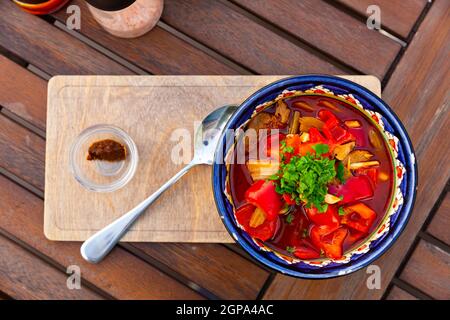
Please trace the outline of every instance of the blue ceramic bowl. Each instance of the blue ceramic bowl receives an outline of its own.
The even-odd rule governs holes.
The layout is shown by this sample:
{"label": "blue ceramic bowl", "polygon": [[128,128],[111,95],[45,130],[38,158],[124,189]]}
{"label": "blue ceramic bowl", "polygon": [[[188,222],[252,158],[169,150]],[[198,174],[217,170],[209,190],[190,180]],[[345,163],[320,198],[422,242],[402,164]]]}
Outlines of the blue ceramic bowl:
{"label": "blue ceramic bowl", "polygon": [[404,127],[401,122],[389,106],[373,93],[367,89],[351,81],[333,76],[317,75],[306,75],[287,78],[269,84],[256,92],[243,102],[228,122],[226,129],[236,129],[249,119],[257,106],[275,99],[281,94],[288,92],[310,92],[315,89],[320,93],[332,94],[339,99],[345,99],[354,102],[354,107],[362,110],[371,118],[377,119],[377,125],[385,138],[396,145],[392,149],[393,161],[398,171],[394,171],[394,175],[399,177],[394,186],[397,191],[393,195],[392,205],[382,223],[370,237],[370,241],[365,241],[363,245],[347,254],[345,261],[335,261],[328,259],[323,259],[318,263],[310,263],[306,261],[290,259],[270,249],[260,242],[253,239],[237,225],[232,206],[225,192],[227,169],[223,157],[228,153],[225,133],[221,137],[216,154],[212,175],[214,196],[218,211],[227,230],[237,242],[255,259],[261,263],[281,273],[301,278],[320,279],[335,277],[351,273],[368,265],[383,254],[394,242],[399,236],[408,221],[415,200],[417,180],[417,166],[412,144]]}

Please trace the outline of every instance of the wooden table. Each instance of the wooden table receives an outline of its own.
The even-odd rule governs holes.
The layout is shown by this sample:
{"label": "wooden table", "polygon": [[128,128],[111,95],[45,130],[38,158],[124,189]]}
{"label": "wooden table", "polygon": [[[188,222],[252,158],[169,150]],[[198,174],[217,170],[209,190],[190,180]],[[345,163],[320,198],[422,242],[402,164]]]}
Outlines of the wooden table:
{"label": "wooden table", "polygon": [[[314,299],[450,299],[450,198],[448,194],[450,133],[449,101],[450,75],[450,2],[446,0],[357,0],[319,1],[315,0],[253,1],[166,0],[162,19],[152,31],[141,38],[128,40],[115,38],[104,32],[91,17],[82,1],[74,0],[81,7],[82,27],[78,32],[65,29],[66,10],[49,16],[37,17],[22,12],[11,1],[0,1],[0,177],[0,299]],[[384,100],[392,106],[407,128],[413,141],[419,164],[419,184],[416,205],[406,229],[392,248],[374,263],[381,268],[381,288],[369,290],[365,284],[369,275],[364,269],[348,276],[322,281],[300,280],[277,274],[256,263],[235,245],[199,244],[123,243],[100,265],[87,264],[79,254],[80,243],[47,241],[43,233],[43,209],[46,95],[47,80],[55,74],[302,74],[306,73],[349,74],[373,74],[382,80]],[[365,22],[366,7],[374,2],[381,7],[382,32],[369,30]],[[66,268],[71,265],[79,265],[82,272],[82,290],[68,290]]]}

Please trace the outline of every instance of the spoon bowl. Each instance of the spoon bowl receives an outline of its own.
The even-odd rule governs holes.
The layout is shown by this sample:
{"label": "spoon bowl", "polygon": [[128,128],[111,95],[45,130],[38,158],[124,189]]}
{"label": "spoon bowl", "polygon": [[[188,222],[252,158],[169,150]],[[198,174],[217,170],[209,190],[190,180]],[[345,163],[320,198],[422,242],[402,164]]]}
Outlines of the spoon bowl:
{"label": "spoon bowl", "polygon": [[204,118],[200,126],[197,128],[194,140],[194,161],[198,164],[205,164],[212,165],[214,160],[215,151],[221,135],[230,117],[238,107],[232,105],[228,105],[217,109]]}

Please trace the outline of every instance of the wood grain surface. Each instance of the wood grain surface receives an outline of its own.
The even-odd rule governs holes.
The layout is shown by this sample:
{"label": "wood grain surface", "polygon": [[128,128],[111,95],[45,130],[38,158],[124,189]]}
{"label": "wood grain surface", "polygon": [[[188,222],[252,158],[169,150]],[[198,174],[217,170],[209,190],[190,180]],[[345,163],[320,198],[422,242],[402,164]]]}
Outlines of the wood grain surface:
{"label": "wood grain surface", "polygon": [[[64,9],[49,16],[41,17],[26,14],[9,1],[0,1],[0,117],[0,299],[202,299],[253,299],[263,297],[277,299],[380,299],[444,298],[448,293],[448,194],[444,199],[436,213],[436,202],[442,198],[450,171],[444,150],[448,150],[449,118],[449,2],[445,0],[348,0],[300,1],[282,0],[249,2],[245,0],[192,1],[166,0],[163,18],[152,31],[137,39],[120,39],[110,36],[92,19],[82,0],[74,0],[70,2],[81,6],[82,30],[68,31],[64,25],[68,16]],[[44,167],[47,82],[51,75],[78,74],[266,74],[297,74],[307,72],[336,74],[365,72],[384,76],[385,91],[382,96],[397,112],[412,136],[419,164],[419,194],[411,220],[400,239],[376,264],[382,268],[382,286],[380,290],[367,290],[365,269],[344,278],[310,282],[277,275],[251,260],[245,252],[234,244],[152,243],[122,243],[99,265],[88,265],[79,256],[79,243],[49,241],[43,236],[44,204]],[[392,56],[398,46],[395,39],[382,39],[380,34],[363,29],[366,19],[366,8],[372,4],[380,5],[382,28],[405,42],[406,46],[392,61]],[[66,266],[76,264],[82,267],[82,291],[74,292],[66,288]],[[429,220],[430,211],[434,215],[425,230],[422,225]],[[298,10],[286,10],[287,4]]]}
{"label": "wood grain surface", "polygon": [[433,4],[428,14],[405,53],[383,92],[383,98],[393,109],[402,121],[408,131],[415,149],[419,172],[417,198],[410,220],[399,239],[384,255],[375,262],[383,271],[381,290],[368,290],[366,284],[367,275],[365,268],[345,277],[321,281],[296,280],[282,275],[277,275],[265,295],[265,299],[380,299],[388,286],[397,269],[450,177],[450,165],[447,154],[440,151],[450,149],[450,140],[441,138],[450,135],[450,122],[448,89],[450,85],[450,61],[448,57],[450,41],[449,15],[450,2],[437,0]]}
{"label": "wood grain surface", "polygon": [[[51,240],[84,240],[90,235],[131,209],[155,190],[185,165],[172,163],[172,150],[179,142],[179,138],[173,139],[174,130],[182,130],[193,136],[195,123],[219,106],[229,104],[238,104],[255,91],[281,76],[188,76],[182,77],[164,76],[142,77],[76,77],[56,77],[50,80],[47,123],[46,179],[45,198],[45,234]],[[126,235],[123,241],[201,242],[233,242],[216,212],[210,181],[210,167],[200,166],[195,168],[164,194],[152,206],[149,213],[141,217]],[[82,130],[99,123],[113,124],[128,132],[135,142],[139,151],[139,163],[136,175],[128,185],[112,193],[96,193],[83,188],[74,178],[68,168],[69,161],[68,157],[70,146]],[[374,83],[373,90],[379,90],[379,81],[374,77],[363,77],[363,83]]]}
{"label": "wood grain surface", "polygon": [[189,0],[176,1],[172,0],[165,0],[162,21],[172,26],[193,38],[254,72],[262,74],[301,74],[312,73],[343,74],[349,71],[336,66],[331,62],[312,53],[310,49],[300,47],[258,24],[238,12],[231,9],[221,1]]}
{"label": "wood grain surface", "polygon": [[[158,25],[148,33],[136,39],[121,39],[117,42],[117,38],[104,31],[100,25],[96,22],[88,10],[85,1],[78,0],[70,1],[70,5],[78,5],[82,16],[80,33],[89,38],[130,62],[151,73],[158,74],[237,74],[238,72],[231,67],[221,62],[204,52],[189,44],[160,27]],[[52,14],[57,20],[65,24],[68,16],[64,9]]]}
{"label": "wood grain surface", "polygon": [[417,298],[406,291],[396,286],[393,286],[387,297],[387,300],[418,300]]}
{"label": "wood grain surface", "polygon": [[210,291],[218,297],[226,299],[256,299],[260,290],[266,281],[269,275],[269,271],[261,268],[244,257],[237,254],[230,250],[225,246],[217,244],[203,243],[199,244],[189,243],[146,243],[141,242],[132,244],[137,249],[163,263],[191,281]]}
{"label": "wood grain surface", "polygon": [[446,300],[450,300],[450,254],[442,249],[428,242],[422,240],[415,249],[405,268],[400,275],[400,279],[414,284],[415,287],[421,290],[430,296],[436,299]]}
{"label": "wood grain surface", "polygon": [[81,42],[75,40],[67,33],[55,27],[50,25],[39,17],[31,15],[21,10],[11,1],[0,1],[0,12],[9,12],[0,16],[0,42],[5,48],[13,53],[18,55],[33,65],[46,71],[49,75],[62,74],[133,74],[130,70],[100,53],[96,50]]}
{"label": "wood grain surface", "polygon": [[45,123],[47,95],[47,85],[45,81],[5,57],[0,54],[0,64],[2,75],[0,78],[0,105],[9,111],[14,113],[18,116],[41,129],[45,129]]}
{"label": "wood grain surface", "polygon": [[0,260],[0,290],[15,299],[24,299],[28,300],[43,299],[64,299],[93,300],[102,299],[99,295],[86,288],[82,288],[79,290],[69,290],[66,285],[67,277],[64,273],[57,270],[40,259],[17,244],[7,239],[0,235],[0,256],[3,256]]}
{"label": "wood grain surface", "polygon": [[435,215],[432,220],[427,229],[427,233],[428,232],[438,239],[450,246],[450,194],[448,192]]}
{"label": "wood grain surface", "polygon": [[[169,269],[171,275],[176,277],[185,284],[203,293],[208,292],[207,296],[228,299],[255,299],[268,276],[268,272],[245,258],[223,246],[216,244],[182,244],[135,243],[127,246],[126,250],[132,252],[151,265],[155,264],[166,273]],[[90,283],[114,298],[124,299],[128,297],[138,299],[163,297],[158,288],[148,287],[140,280],[156,278],[158,282],[158,270],[140,263],[119,246],[113,260],[106,259],[100,266],[89,269],[84,279],[89,279]],[[79,244],[72,243],[68,246],[60,242],[50,242],[43,236],[43,201],[37,201],[35,205],[26,206],[24,210],[16,211],[15,218],[38,217],[40,219],[28,219],[29,225],[8,217],[0,222],[0,231],[3,227],[7,232],[32,245],[36,252],[40,251],[58,264],[64,264],[68,261],[82,261],[79,252]],[[26,130],[16,123],[5,118],[11,128],[3,133],[4,143],[14,142],[13,146],[8,147],[8,152],[1,153],[0,163],[2,168],[19,180],[36,188],[40,195],[44,185],[44,163],[37,157],[30,156],[26,143],[27,139],[17,139],[25,134],[29,135],[31,141],[38,138],[33,132]],[[32,104],[24,103],[25,96],[14,90],[20,90],[20,78],[13,77],[9,86],[0,86],[0,95],[17,96],[15,103],[23,103],[24,112],[30,114],[33,123],[45,117],[46,107],[40,100],[35,102],[42,107],[36,109],[36,113],[30,112],[29,108],[36,108]],[[36,97],[45,97],[46,87],[42,95],[34,82],[41,79],[28,76],[28,85],[35,89]],[[15,63],[8,63],[10,73],[24,74],[31,73]],[[19,205],[10,199],[17,199],[12,197],[2,199],[5,210],[12,210]],[[28,192],[21,188],[15,188],[4,185],[6,189],[16,196]],[[33,145],[35,152],[43,155],[46,151],[43,143]],[[143,271],[135,278],[127,274],[135,267],[139,268]],[[114,259],[118,259],[126,264],[116,270],[109,265],[115,265]],[[12,159],[22,159],[22,166],[17,170]],[[180,283],[180,289],[174,291],[186,294],[185,288]],[[7,115],[14,112],[5,107],[1,110]],[[4,66],[9,60],[0,60],[0,68]],[[95,277],[96,270],[105,268],[105,273],[101,272]],[[37,198],[32,196],[23,201]],[[125,265],[134,265],[132,269]],[[3,92],[8,89],[13,92]],[[52,247],[51,251],[45,250]]]}
{"label": "wood grain surface", "polygon": [[[53,242],[46,240],[42,232],[43,220],[43,201],[0,175],[0,189],[11,191],[0,193],[0,227],[9,234],[18,239],[37,252],[53,260],[65,270],[70,265],[76,265],[80,267],[83,280],[93,284],[114,298],[123,299],[180,299],[189,297],[189,299],[198,299],[202,297],[182,284],[175,280],[121,248],[117,248],[99,265],[91,264],[83,260],[79,252],[80,244],[71,242]],[[60,289],[67,290],[64,279]],[[48,290],[44,290],[47,294],[51,294]]]}
{"label": "wood grain surface", "polygon": [[42,169],[44,165],[45,155],[45,141],[40,137],[34,134],[27,129],[19,126],[14,122],[1,114],[0,115],[0,146],[0,160],[2,167],[7,168],[12,173],[21,177],[29,183],[41,190],[44,190],[44,173]]}
{"label": "wood grain surface", "polygon": [[294,0],[270,1],[239,0],[235,2],[286,31],[316,47],[341,61],[345,61],[353,67],[363,73],[370,74],[383,78],[400,49],[400,45],[376,31],[368,29],[365,23],[342,12],[337,10],[325,1],[307,0],[298,1]]}
{"label": "wood grain surface", "polygon": [[367,9],[369,5],[378,5],[381,11],[381,19],[382,27],[393,31],[405,38],[408,36],[426,5],[427,0],[349,0],[333,0],[349,6],[363,16],[367,16]]}

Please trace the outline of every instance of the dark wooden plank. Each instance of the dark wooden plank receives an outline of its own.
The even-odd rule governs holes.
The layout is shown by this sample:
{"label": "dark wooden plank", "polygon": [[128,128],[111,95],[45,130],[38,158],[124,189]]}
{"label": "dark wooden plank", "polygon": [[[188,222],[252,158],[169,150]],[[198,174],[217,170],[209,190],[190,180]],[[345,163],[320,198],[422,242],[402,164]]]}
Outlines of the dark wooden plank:
{"label": "dark wooden plank", "polygon": [[[139,249],[164,263],[185,276],[191,278],[193,282],[205,287],[218,296],[229,299],[255,298],[268,275],[266,271],[254,265],[247,260],[219,245],[206,244],[202,245],[176,244],[135,244]],[[0,159],[1,166],[14,173],[22,179],[43,190],[44,174],[43,155],[38,159],[35,154],[43,154],[45,147],[43,140],[38,143],[32,143],[33,148],[27,148],[25,144],[27,139],[32,140],[41,139],[16,124],[0,115]]]}
{"label": "dark wooden plank", "polygon": [[135,243],[133,245],[149,255],[156,258],[171,268],[205,288],[207,288],[218,297],[229,299],[255,299],[268,276],[268,272],[264,270],[223,246],[215,244],[187,244],[177,243],[171,244],[149,243]]}
{"label": "dark wooden plank", "polygon": [[[206,288],[220,297],[234,299],[256,298],[260,288],[268,276],[268,272],[256,266],[244,258],[219,245],[213,244],[198,245],[182,244],[158,244],[135,244],[139,249],[169,266],[174,270],[187,277],[197,284]],[[0,165],[17,176],[41,190],[44,186],[44,158],[45,146],[43,140],[10,120],[0,115],[0,161]],[[78,245],[75,244],[73,249],[78,256]]]}
{"label": "dark wooden plank", "polygon": [[95,300],[102,299],[99,295],[88,289],[82,285],[80,289],[71,290],[67,288],[66,282],[68,275],[55,269],[39,258],[2,236],[0,236],[0,274],[0,290],[15,299],[58,299]]}
{"label": "dark wooden plank", "polygon": [[45,128],[46,104],[47,99],[46,91],[47,85],[45,81],[0,54],[0,68],[2,71],[0,75],[0,105],[41,129]]}
{"label": "dark wooden plank", "polygon": [[436,150],[449,150],[450,140],[445,137],[450,136],[450,121],[448,89],[450,85],[450,62],[448,56],[450,42],[450,31],[448,17],[450,9],[450,2],[437,0],[433,5],[388,83],[383,95],[385,101],[391,105],[408,130],[414,144],[419,167],[419,182],[415,207],[410,220],[404,231],[393,247],[374,263],[382,269],[381,290],[368,290],[366,284],[367,274],[365,269],[348,276],[322,281],[293,280],[287,276],[277,275],[265,295],[266,299],[367,299],[380,299],[433,207],[450,176],[450,167],[446,152],[436,152]]}
{"label": "dark wooden plank", "polygon": [[323,1],[311,0],[298,1],[294,0],[270,1],[236,0],[238,4],[253,12],[295,36],[300,37],[309,44],[323,51],[362,72],[368,74],[372,74],[382,79],[401,48],[400,44],[375,31],[368,29],[365,23],[337,9],[333,6]]}
{"label": "dark wooden plank", "polygon": [[[76,0],[69,3],[80,6],[82,19],[80,33],[131,62],[148,71],[155,74],[234,74],[239,73],[230,67],[175,36],[158,26],[145,35],[135,39],[121,39],[113,36],[104,31],[94,19],[88,10],[84,1]],[[65,10],[61,10],[52,15],[58,20],[65,23],[67,16]]]}
{"label": "dark wooden plank", "polygon": [[319,57],[310,51],[298,46],[256,23],[247,17],[231,9],[223,3],[218,1],[196,0],[190,1],[184,0],[180,1],[166,0],[162,18],[165,22],[209,47],[225,55],[231,59],[260,74],[290,74],[313,73],[326,73],[337,74],[345,72],[331,63]]}
{"label": "dark wooden plank", "polygon": [[[43,222],[43,202],[20,188],[12,186],[5,178],[0,178],[9,185],[3,185],[0,189],[10,191],[1,196],[15,197],[19,194],[23,201],[19,204],[10,203],[14,198],[1,200],[2,205],[9,205],[9,211],[3,208],[0,227],[4,228],[21,240],[27,242],[32,241],[32,246],[64,265],[76,264],[84,267],[83,272],[84,277],[115,297],[125,299],[133,298],[137,299],[160,298],[200,298],[194,292],[166,276],[139,259],[135,258],[121,249],[115,250],[114,255],[102,263],[101,272],[99,268],[85,262],[79,254],[79,244],[74,243],[50,242],[44,238],[42,230]],[[0,165],[42,191],[44,187],[44,162],[45,144],[44,140],[0,114]],[[44,117],[46,109],[40,108],[31,118],[32,122]],[[44,87],[35,88],[35,95],[39,96],[46,92],[46,83]],[[22,112],[28,113],[31,104],[27,104]],[[16,210],[21,205],[25,206],[22,212]],[[139,270],[130,275],[128,270],[135,270]],[[31,86],[37,80],[32,77]],[[8,219],[8,228],[6,225],[3,219]],[[13,215],[9,219],[7,213]],[[16,221],[21,217],[24,221]],[[12,89],[21,89],[19,86]],[[164,288],[170,289],[167,293]],[[120,261],[119,265],[114,260]],[[159,283],[155,288],[154,283]],[[13,227],[18,229],[9,229]]]}
{"label": "dark wooden plank", "polygon": [[[183,244],[137,244],[138,249],[167,265],[177,272],[190,279],[198,285],[207,289],[219,297],[230,299],[255,299],[268,276],[268,272],[253,264],[246,259],[232,252],[223,246],[214,244],[197,245]],[[12,121],[0,115],[0,161],[0,165],[20,178],[42,191],[44,187],[44,162],[45,144],[44,140],[38,137],[26,129],[21,127]],[[38,108],[40,118],[45,114],[45,109]],[[78,254],[77,244],[74,244],[75,253]],[[28,113],[28,103],[25,107],[25,113]],[[43,92],[37,92],[37,97]],[[119,295],[118,290],[114,295]]]}
{"label": "dark wooden plank", "polygon": [[387,297],[385,298],[388,300],[418,300],[417,298],[406,291],[396,286],[393,286],[390,291]]}
{"label": "dark wooden plank", "polygon": [[[80,244],[73,242],[56,242],[47,240],[43,233],[43,201],[7,179],[0,175],[0,189],[9,191],[0,193],[0,228],[7,232],[64,267],[71,265],[76,265],[80,267],[84,279],[116,298],[123,299],[197,299],[202,298],[189,288],[162,273],[145,262],[122,249],[117,247],[101,264],[93,265],[83,260],[79,252]],[[33,273],[32,267],[28,272]],[[45,294],[51,295],[51,291]]]}
{"label": "dark wooden plank", "polygon": [[52,75],[61,74],[131,74],[132,72],[123,66],[117,63],[73,37],[61,30],[51,25],[39,17],[31,15],[23,11],[10,1],[0,1],[0,12],[5,12],[0,17],[0,45],[32,64]]}
{"label": "dark wooden plank", "polygon": [[409,283],[432,297],[436,299],[446,300],[450,299],[450,253],[445,251],[426,241],[421,240],[406,265],[399,278]]}
{"label": "dark wooden plank", "polygon": [[427,232],[431,234],[435,237],[450,246],[450,194],[447,194],[444,199],[439,208],[435,214],[430,224],[427,229]]}
{"label": "dark wooden plank", "polygon": [[37,135],[22,127],[0,114],[0,167],[4,168],[25,180],[39,189],[43,190],[44,186],[44,176],[45,146],[45,141]]}
{"label": "dark wooden plank", "polygon": [[362,15],[367,16],[366,12],[369,5],[378,5],[381,10],[381,21],[383,28],[386,27],[404,38],[408,36],[413,27],[426,5],[427,0],[349,0],[335,0],[353,9]]}

